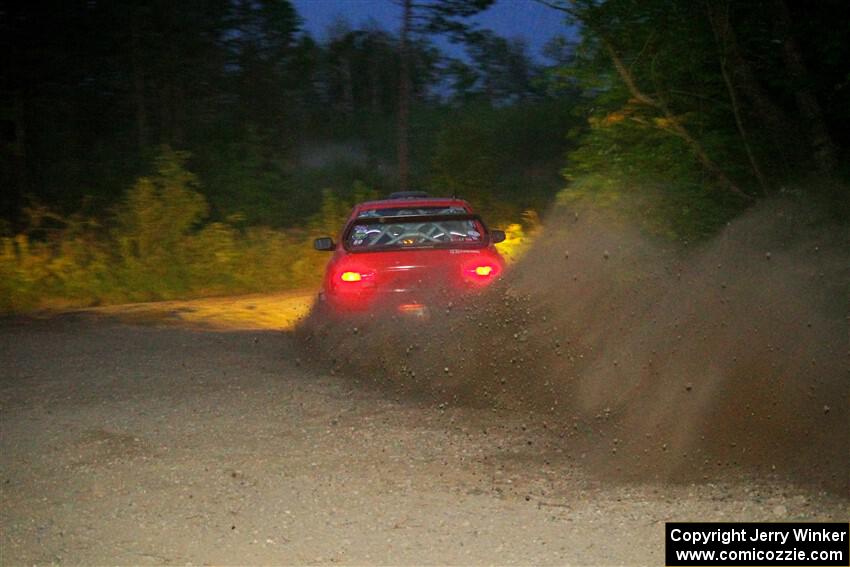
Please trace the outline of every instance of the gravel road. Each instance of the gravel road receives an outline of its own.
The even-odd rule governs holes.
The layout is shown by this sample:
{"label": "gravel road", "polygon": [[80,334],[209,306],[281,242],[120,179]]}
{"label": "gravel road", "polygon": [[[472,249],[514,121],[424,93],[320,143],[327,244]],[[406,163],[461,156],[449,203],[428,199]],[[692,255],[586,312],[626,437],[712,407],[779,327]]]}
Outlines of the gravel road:
{"label": "gravel road", "polygon": [[662,565],[664,521],[846,521],[850,514],[848,500],[767,478],[731,477],[727,483],[691,485],[613,484],[594,475],[578,456],[553,443],[544,432],[525,427],[522,416],[468,408],[434,407],[360,390],[340,376],[318,375],[297,360],[291,336],[281,332],[216,332],[124,324],[87,316],[65,316],[48,320],[8,319],[0,322],[0,562],[4,564],[628,564]]}

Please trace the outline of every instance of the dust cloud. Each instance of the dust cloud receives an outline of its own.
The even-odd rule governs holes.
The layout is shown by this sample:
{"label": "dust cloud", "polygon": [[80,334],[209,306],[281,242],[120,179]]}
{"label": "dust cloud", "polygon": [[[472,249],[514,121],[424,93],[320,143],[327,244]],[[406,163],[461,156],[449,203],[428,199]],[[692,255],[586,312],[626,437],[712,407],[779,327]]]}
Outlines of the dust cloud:
{"label": "dust cloud", "polygon": [[489,293],[460,303],[443,297],[433,302],[439,306],[426,322],[393,316],[329,322],[311,316],[297,332],[306,357],[354,380],[443,406],[462,404],[524,412],[574,457],[603,476],[631,480],[674,481],[715,480],[741,473],[795,479],[847,495],[850,491],[850,240],[847,229],[824,222],[816,214],[782,202],[768,202],[730,224],[713,241],[683,249],[656,242],[615,216],[590,210],[558,210],[547,220],[545,232],[532,249]]}

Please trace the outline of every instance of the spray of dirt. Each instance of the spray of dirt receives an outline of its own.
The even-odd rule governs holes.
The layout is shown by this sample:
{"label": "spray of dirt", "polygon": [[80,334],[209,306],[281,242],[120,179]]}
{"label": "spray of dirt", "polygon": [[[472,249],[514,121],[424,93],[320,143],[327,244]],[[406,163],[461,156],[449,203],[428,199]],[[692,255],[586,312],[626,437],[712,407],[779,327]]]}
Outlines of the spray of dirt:
{"label": "spray of dirt", "polygon": [[329,323],[312,318],[298,331],[311,358],[359,381],[422,397],[437,403],[501,407],[528,413],[597,472],[622,478],[675,480],[714,479],[744,469],[767,475],[789,476],[847,494],[850,488],[850,243],[846,228],[826,227],[814,216],[785,203],[767,203],[731,224],[714,241],[686,252],[652,241],[627,224],[594,211],[557,211],[531,253],[494,289],[461,305],[445,300],[427,322],[391,317]]}

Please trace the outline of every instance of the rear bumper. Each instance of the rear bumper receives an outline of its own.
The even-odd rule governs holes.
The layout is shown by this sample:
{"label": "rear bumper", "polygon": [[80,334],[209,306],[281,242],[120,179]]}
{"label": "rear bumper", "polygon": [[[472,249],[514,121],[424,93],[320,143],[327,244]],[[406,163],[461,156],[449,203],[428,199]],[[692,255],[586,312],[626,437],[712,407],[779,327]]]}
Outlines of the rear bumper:
{"label": "rear bumper", "polygon": [[336,293],[330,294],[325,292],[319,293],[319,302],[328,312],[340,315],[378,313],[408,315],[416,317],[424,317],[438,310],[447,308],[451,303],[463,298],[481,292],[480,288],[465,289],[419,290],[400,289],[366,293]]}

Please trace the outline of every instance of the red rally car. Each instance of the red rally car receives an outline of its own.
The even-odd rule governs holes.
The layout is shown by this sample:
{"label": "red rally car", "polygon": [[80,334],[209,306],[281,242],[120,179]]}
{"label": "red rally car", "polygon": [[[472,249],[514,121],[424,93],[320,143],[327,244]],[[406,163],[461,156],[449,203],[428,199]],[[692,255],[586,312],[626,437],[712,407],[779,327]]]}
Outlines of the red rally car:
{"label": "red rally car", "polygon": [[489,230],[467,202],[456,198],[433,198],[422,192],[401,192],[392,194],[388,199],[365,202],[355,206],[344,227],[338,242],[329,237],[315,239],[314,246],[317,250],[334,252],[327,266],[319,298],[319,309],[331,314],[359,313],[389,310],[403,314],[424,315],[439,301],[477,291],[495,281],[506,265],[494,245],[506,239],[503,231]]}

